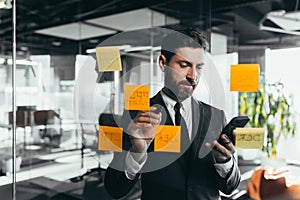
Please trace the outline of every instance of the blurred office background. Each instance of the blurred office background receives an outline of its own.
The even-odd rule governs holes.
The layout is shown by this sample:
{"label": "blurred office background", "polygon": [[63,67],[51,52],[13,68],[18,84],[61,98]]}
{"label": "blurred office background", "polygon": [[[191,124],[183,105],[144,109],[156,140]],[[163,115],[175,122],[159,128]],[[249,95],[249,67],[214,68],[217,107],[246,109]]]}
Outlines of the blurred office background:
{"label": "blurred office background", "polygon": [[[129,1],[121,0],[69,0],[65,1],[49,0],[14,1],[8,0],[0,0],[0,162],[0,196],[4,199],[12,199],[13,189],[12,159],[13,129],[13,91],[16,100],[16,174],[16,199],[111,199],[103,187],[103,177],[105,170],[112,158],[112,152],[98,150],[98,133],[99,125],[117,126],[124,107],[124,95],[123,86],[128,83],[137,84],[146,84],[151,86],[151,95],[155,94],[163,85],[163,75],[157,65],[157,58],[160,52],[160,39],[171,29],[193,26],[203,31],[209,42],[210,50],[200,85],[194,93],[196,98],[225,110],[228,120],[239,114],[239,98],[241,93],[229,91],[230,65],[241,63],[260,64],[260,82],[264,85],[280,81],[284,84],[284,94],[293,93],[293,114],[298,124],[300,93],[297,87],[300,83],[298,79],[300,47],[300,9],[298,0],[170,0]],[[96,46],[120,46],[123,70],[114,72],[98,72],[95,50]],[[286,160],[285,165],[299,166],[300,140],[299,132],[297,128],[294,137],[289,134],[278,141],[277,148],[277,156]],[[242,159],[241,164],[243,179],[238,192],[245,191],[247,182],[254,168],[262,164],[259,159],[262,154],[260,150],[241,151]],[[12,41],[13,32],[12,13],[12,3],[16,3],[16,49],[15,92],[13,90]],[[124,199],[139,199],[139,191]],[[223,198],[241,198],[242,194]],[[215,91],[221,91],[220,96],[215,96]],[[250,166],[243,166],[244,161]]]}

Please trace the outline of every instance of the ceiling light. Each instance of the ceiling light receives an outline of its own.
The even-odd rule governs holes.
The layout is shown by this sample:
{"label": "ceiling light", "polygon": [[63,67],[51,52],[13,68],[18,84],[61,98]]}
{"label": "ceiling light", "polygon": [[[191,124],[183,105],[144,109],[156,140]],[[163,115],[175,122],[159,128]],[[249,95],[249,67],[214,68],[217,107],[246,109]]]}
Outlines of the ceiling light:
{"label": "ceiling light", "polygon": [[25,51],[29,50],[28,49],[28,47],[24,46],[22,46],[21,45],[20,50]]}
{"label": "ceiling light", "polygon": [[[260,20],[259,25],[260,30],[264,30],[269,31],[281,33],[296,35],[300,35],[300,11],[292,12],[285,12],[284,10],[280,10],[278,11],[272,11],[268,13],[264,16],[262,20]],[[275,24],[278,26],[276,27],[268,25],[265,23],[268,19],[269,20]]]}
{"label": "ceiling light", "polygon": [[13,0],[0,0],[0,9],[11,9],[12,7],[11,1]]}
{"label": "ceiling light", "polygon": [[11,9],[12,7],[11,1],[13,0],[6,0],[6,9]]}
{"label": "ceiling light", "polygon": [[19,54],[21,56],[26,54],[22,51],[18,51],[16,52],[18,56]]}
{"label": "ceiling light", "polygon": [[[27,60],[16,60],[16,64],[19,65],[26,65],[35,66],[39,64],[36,62],[31,61]],[[7,63],[8,65],[12,65],[12,59],[7,59]]]}
{"label": "ceiling light", "polygon": [[109,35],[117,33],[117,31],[115,31],[90,25],[77,22],[73,23],[65,24],[48,28],[40,29],[35,31],[35,33],[52,36],[78,41],[102,36],[107,35]]}
{"label": "ceiling light", "polygon": [[61,46],[61,42],[59,41],[53,41],[52,44],[54,46]]}
{"label": "ceiling light", "polygon": [[[100,26],[107,27],[114,30],[122,31],[126,31],[143,29],[153,27],[157,27],[167,25],[171,25],[178,24],[180,21],[175,18],[170,17],[160,12],[155,11],[147,8],[142,8],[144,9],[139,9],[126,12],[119,13],[107,16],[86,20],[86,22]],[[140,20],[135,20],[135,19],[139,19]]]}
{"label": "ceiling light", "polygon": [[0,9],[6,8],[6,6],[5,2],[0,2]]}
{"label": "ceiling light", "polygon": [[99,43],[99,40],[97,39],[91,39],[90,38],[89,43],[94,43],[92,44]]}
{"label": "ceiling light", "polygon": [[4,58],[0,58],[0,64],[4,64],[5,63],[5,59]]}
{"label": "ceiling light", "polygon": [[[124,50],[131,48],[131,45],[121,45],[123,46],[119,46],[119,50],[121,51],[122,50],[126,51]],[[88,49],[87,48],[86,53],[90,54],[91,53],[96,53],[96,49]]]}

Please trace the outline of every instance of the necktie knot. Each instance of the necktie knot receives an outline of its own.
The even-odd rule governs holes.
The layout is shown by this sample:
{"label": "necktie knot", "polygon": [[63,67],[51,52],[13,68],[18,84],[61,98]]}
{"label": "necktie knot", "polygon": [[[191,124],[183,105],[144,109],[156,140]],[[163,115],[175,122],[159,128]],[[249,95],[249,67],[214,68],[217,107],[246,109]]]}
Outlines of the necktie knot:
{"label": "necktie knot", "polygon": [[176,113],[179,112],[180,112],[181,104],[180,102],[177,102],[174,107],[174,109]]}

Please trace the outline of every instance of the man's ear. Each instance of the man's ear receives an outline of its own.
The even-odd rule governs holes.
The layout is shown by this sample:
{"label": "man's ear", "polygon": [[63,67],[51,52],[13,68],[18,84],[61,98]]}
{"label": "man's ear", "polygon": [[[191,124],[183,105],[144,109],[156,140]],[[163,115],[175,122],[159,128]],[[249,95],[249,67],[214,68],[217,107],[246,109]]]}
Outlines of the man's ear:
{"label": "man's ear", "polygon": [[159,65],[162,71],[164,72],[166,68],[167,64],[167,61],[165,56],[164,55],[160,55],[159,58]]}

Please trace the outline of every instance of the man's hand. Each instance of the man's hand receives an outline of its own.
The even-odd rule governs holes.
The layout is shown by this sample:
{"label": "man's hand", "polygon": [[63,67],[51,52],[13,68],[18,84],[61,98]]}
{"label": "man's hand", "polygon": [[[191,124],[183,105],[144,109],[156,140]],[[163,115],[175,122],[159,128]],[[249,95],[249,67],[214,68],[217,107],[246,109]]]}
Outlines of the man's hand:
{"label": "man's hand", "polygon": [[[213,144],[213,147],[212,152],[214,156],[217,163],[225,163],[229,161],[232,156],[235,152],[235,148],[232,142],[226,135],[227,134],[221,134],[221,137],[222,143],[220,143],[216,140],[214,140],[212,144],[208,143],[205,144],[207,148],[210,148]],[[234,134],[234,131],[233,132]]]}
{"label": "man's hand", "polygon": [[154,126],[159,124],[161,120],[161,113],[156,114],[154,111],[158,108],[154,107],[150,107],[150,111],[148,110],[140,111],[136,117],[131,121],[128,127],[128,132],[130,135],[132,145],[132,149],[131,149],[133,152],[140,153],[144,151],[145,149],[153,139],[154,137]]}

